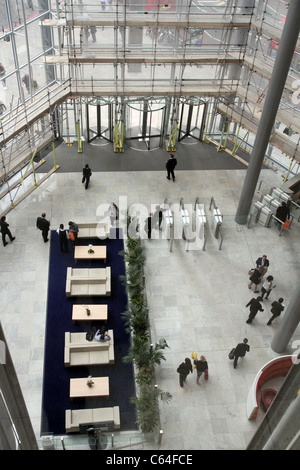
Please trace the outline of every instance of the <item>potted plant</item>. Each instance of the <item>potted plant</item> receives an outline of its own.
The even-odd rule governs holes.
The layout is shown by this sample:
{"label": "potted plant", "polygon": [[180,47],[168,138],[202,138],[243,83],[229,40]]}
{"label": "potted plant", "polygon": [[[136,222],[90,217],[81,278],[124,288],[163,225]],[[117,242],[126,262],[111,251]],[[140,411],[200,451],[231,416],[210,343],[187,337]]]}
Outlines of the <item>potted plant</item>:
{"label": "potted plant", "polygon": [[94,384],[93,379],[92,381],[92,376],[88,376],[87,381],[87,385],[88,387],[92,387]]}

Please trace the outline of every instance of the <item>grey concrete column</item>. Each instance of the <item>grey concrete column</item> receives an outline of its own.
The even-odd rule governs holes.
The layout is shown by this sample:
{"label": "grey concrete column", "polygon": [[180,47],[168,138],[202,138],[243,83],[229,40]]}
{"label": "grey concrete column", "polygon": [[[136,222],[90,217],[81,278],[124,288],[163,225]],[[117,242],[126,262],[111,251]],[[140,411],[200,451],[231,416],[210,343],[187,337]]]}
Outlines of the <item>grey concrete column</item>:
{"label": "grey concrete column", "polygon": [[[38,450],[37,442],[18,380],[0,322],[0,346],[1,350],[0,359],[0,388],[1,392],[0,413],[1,420],[0,433],[0,443],[4,446],[9,446],[8,448],[4,447],[3,450],[11,450],[13,445],[15,449],[15,443],[11,437],[16,435],[20,450]],[[13,425],[15,430],[13,432]]]}
{"label": "grey concrete column", "polygon": [[286,450],[297,434],[299,430],[300,416],[300,395],[298,395],[291,403],[283,416],[280,421],[278,425],[263,448],[263,450]]}
{"label": "grey concrete column", "polygon": [[235,220],[239,224],[246,224],[253,197],[269,141],[288,73],[293,56],[299,33],[300,27],[300,0],[291,0],[289,6],[284,27],[280,41],[280,44],[269,85],[269,86],[253,149],[241,194]]}
{"label": "grey concrete column", "polygon": [[280,353],[285,352],[289,342],[292,336],[300,321],[300,286],[299,284],[291,300],[287,309],[282,318],[279,326],[275,334],[271,343],[271,347],[275,352]]}

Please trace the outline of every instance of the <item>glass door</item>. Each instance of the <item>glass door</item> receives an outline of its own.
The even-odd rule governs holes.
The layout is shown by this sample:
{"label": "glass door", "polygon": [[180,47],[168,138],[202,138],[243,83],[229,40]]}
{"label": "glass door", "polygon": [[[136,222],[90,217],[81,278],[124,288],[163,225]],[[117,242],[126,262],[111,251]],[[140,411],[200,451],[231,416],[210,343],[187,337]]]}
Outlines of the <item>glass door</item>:
{"label": "glass door", "polygon": [[192,97],[193,98],[189,98],[180,100],[181,104],[180,120],[179,123],[178,141],[182,141],[184,139],[189,138],[190,142],[188,143],[193,143],[193,140],[201,141],[203,135],[205,120],[204,121],[206,107],[206,103],[200,99]]}
{"label": "glass door", "polygon": [[146,98],[135,100],[129,100],[126,104],[126,140],[130,147],[140,150],[152,150],[161,147],[163,144],[163,134],[165,115],[165,100],[156,100]]}
{"label": "glass door", "polygon": [[113,141],[113,123],[112,119],[113,111],[113,104],[109,102],[103,102],[98,100],[94,102],[90,102],[86,105],[87,107],[87,138],[88,142],[93,142],[99,145],[108,143]]}

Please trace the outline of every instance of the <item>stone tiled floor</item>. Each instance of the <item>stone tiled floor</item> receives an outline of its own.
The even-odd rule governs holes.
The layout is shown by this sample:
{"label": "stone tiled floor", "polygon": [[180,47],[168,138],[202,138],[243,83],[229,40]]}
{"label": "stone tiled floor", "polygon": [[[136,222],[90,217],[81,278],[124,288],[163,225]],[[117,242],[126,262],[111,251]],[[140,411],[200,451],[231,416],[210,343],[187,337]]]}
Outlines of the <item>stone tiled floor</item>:
{"label": "stone tiled floor", "polygon": [[[164,432],[161,449],[245,449],[264,415],[261,410],[256,421],[248,421],[246,414],[246,400],[249,388],[259,368],[277,355],[269,346],[281,319],[268,326],[271,300],[283,296],[286,306],[298,285],[300,266],[299,223],[295,222],[291,230],[280,238],[275,227],[267,229],[260,225],[240,226],[235,223],[234,218],[245,174],[245,170],[212,170],[208,171],[178,171],[176,183],[167,181],[164,172],[94,172],[88,192],[81,185],[79,173],[55,173],[6,216],[16,240],[1,249],[1,265],[0,282],[2,305],[0,317],[36,434],[39,440],[43,375],[43,361],[46,312],[49,245],[44,243],[35,225],[36,217],[44,211],[51,222],[51,228],[56,229],[60,223],[66,224],[71,219],[82,221],[98,220],[103,205],[113,201],[125,208],[127,203],[132,213],[137,209],[143,220],[152,205],[168,200],[169,205],[178,205],[181,197],[187,209],[198,198],[204,206],[208,221],[206,251],[190,245],[187,252],[185,240],[175,239],[171,253],[168,239],[163,239],[164,232],[155,232],[156,239],[144,240],[147,257],[146,270],[146,289],[150,312],[153,342],[165,337],[169,347],[165,352],[165,360],[157,370],[157,385],[173,394],[170,404],[161,404],[161,428]],[[249,311],[244,307],[253,294],[247,289],[248,271],[264,252],[270,260],[269,274],[273,275],[277,286],[268,301],[264,301],[264,312],[258,314],[252,325],[245,324]],[[184,390],[179,387],[177,369],[180,362],[193,352],[206,356],[209,366],[210,380],[197,385],[195,373],[189,376]],[[209,206],[212,195],[224,216],[223,227],[224,240],[221,251],[212,231],[212,217]],[[227,352],[246,336],[249,340],[251,350],[234,371]],[[282,181],[280,176],[269,170],[262,170],[263,187],[279,186]],[[292,339],[300,339],[299,328]],[[293,352],[290,346],[287,353]]]}

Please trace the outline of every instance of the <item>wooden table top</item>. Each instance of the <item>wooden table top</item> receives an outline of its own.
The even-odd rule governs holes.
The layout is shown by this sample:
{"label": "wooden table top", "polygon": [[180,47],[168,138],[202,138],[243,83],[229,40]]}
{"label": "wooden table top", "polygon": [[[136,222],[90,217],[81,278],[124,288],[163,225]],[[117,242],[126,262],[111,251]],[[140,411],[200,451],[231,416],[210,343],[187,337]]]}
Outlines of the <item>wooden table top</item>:
{"label": "wooden table top", "polygon": [[[105,304],[102,305],[98,304],[83,304],[81,305],[73,305],[72,312],[72,321],[91,321],[96,320],[103,321],[107,321],[108,315],[108,306]],[[86,311],[87,307],[90,311],[90,315],[87,315]]]}
{"label": "wooden table top", "polygon": [[109,397],[109,377],[92,377],[91,380],[95,383],[90,387],[87,385],[88,377],[82,378],[76,378],[70,379],[70,398],[83,397],[87,397],[100,396]]}
{"label": "wooden table top", "polygon": [[[74,253],[74,257],[75,261],[79,259],[102,259],[106,260],[107,252],[107,247],[105,246],[92,246],[90,247],[86,245],[84,246],[76,245],[75,248]],[[88,252],[90,248],[95,252],[93,253],[88,253]]]}

